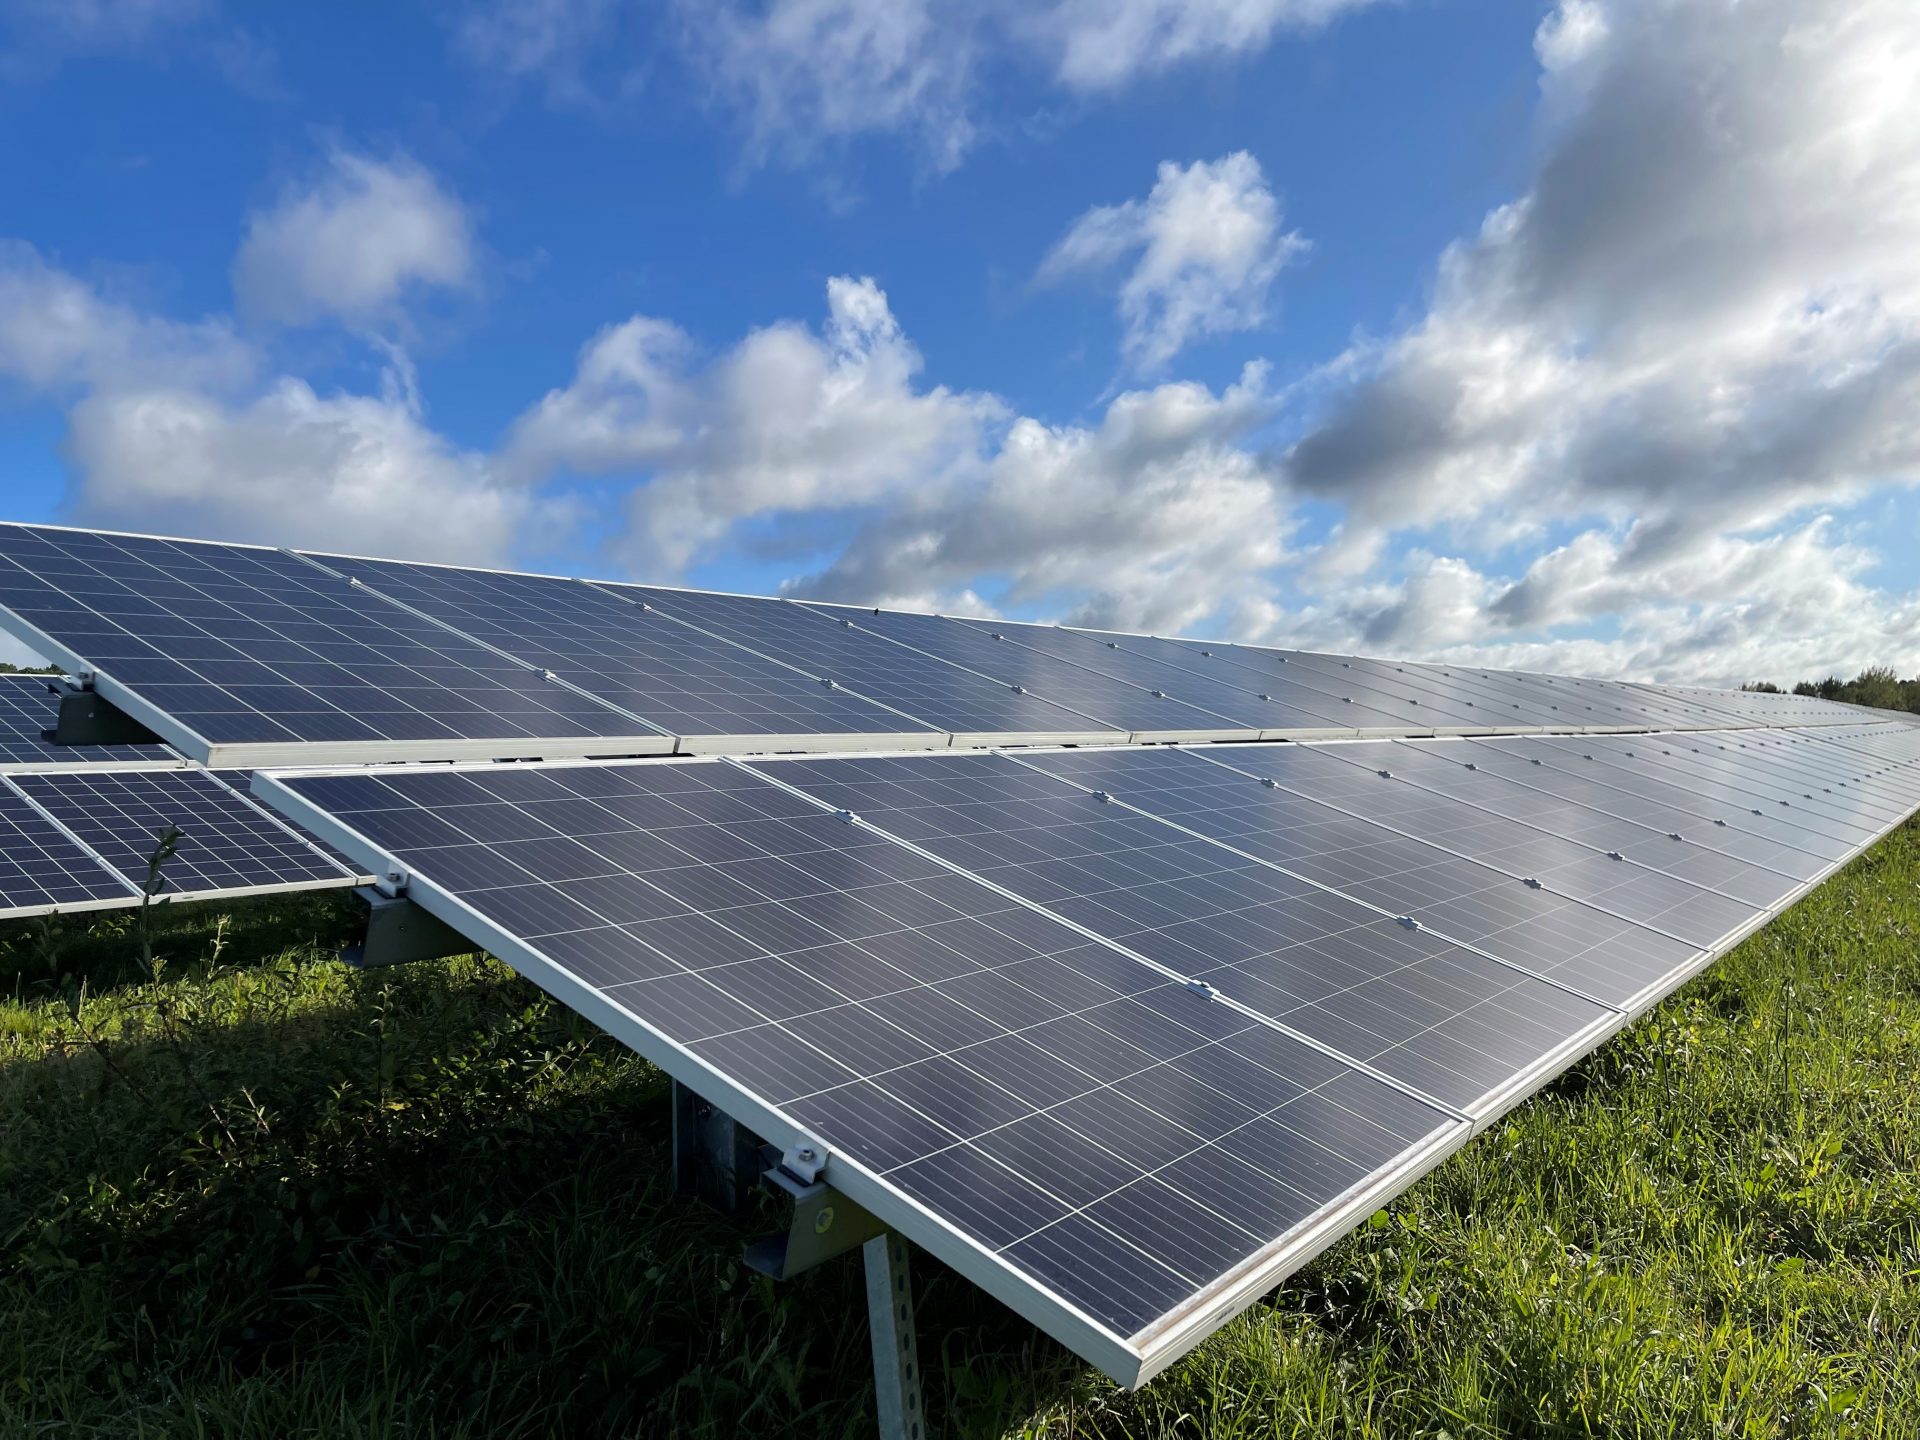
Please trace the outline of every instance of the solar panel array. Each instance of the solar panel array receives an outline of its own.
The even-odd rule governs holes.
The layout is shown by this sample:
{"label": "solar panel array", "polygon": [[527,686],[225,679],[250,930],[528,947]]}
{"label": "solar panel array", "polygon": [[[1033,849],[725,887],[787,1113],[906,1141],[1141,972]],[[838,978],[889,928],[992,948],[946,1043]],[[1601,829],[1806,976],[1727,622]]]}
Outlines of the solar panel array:
{"label": "solar panel array", "polygon": [[50,691],[50,676],[29,674],[0,674],[0,768],[47,768],[71,765],[87,767],[119,763],[135,764],[180,763],[179,757],[162,744],[119,744],[78,747],[56,744],[49,738],[58,720],[59,697]]}
{"label": "solar panel array", "polygon": [[43,527],[0,525],[0,621],[188,756],[49,745],[46,700],[15,706],[18,751],[0,755],[0,913],[138,903],[156,837],[175,826],[183,838],[155,885],[165,899],[355,882],[376,873],[771,1141],[824,1152],[830,1182],[1124,1383],[1148,1378],[1470,1137],[1920,807],[1920,723],[1816,699],[1655,686]]}
{"label": "solar panel array", "polygon": [[57,722],[59,701],[44,675],[0,675],[0,918],[17,918],[59,910],[95,910],[139,904],[149,880],[148,863],[168,829],[180,832],[174,854],[162,865],[154,894],[170,899],[207,899],[362,884],[367,878],[339,854],[247,797],[248,772],[206,772],[161,744],[60,745],[48,738]]}
{"label": "solar panel array", "polygon": [[505,759],[1038,745],[1699,728],[1856,723],[1866,711],[1806,697],[1731,694],[1380,661],[1262,647],[1091,631],[52,527],[0,524],[0,625],[71,670],[89,672],[98,691],[201,764],[233,766],[469,758]]}
{"label": "solar panel array", "polygon": [[419,902],[776,1143],[818,1147],[835,1185],[1126,1384],[1147,1379],[1351,1225],[1920,806],[1920,729],[1892,724],[1820,730],[1089,748],[413,769],[262,775],[256,789],[372,868],[399,868]]}

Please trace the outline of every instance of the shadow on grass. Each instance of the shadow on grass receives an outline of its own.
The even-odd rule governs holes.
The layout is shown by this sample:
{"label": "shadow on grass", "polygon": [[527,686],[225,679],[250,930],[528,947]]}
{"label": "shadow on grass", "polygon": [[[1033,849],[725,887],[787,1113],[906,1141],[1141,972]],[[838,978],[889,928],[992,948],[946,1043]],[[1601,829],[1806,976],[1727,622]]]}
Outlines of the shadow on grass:
{"label": "shadow on grass", "polygon": [[[38,1052],[0,1067],[0,1346],[26,1384],[0,1388],[0,1433],[62,1423],[64,1434],[447,1434],[452,1435],[863,1434],[872,1426],[864,1289],[857,1255],[780,1287],[744,1270],[739,1247],[755,1232],[672,1195],[666,1078],[493,961],[469,957],[368,974],[315,963],[180,970],[193,980],[121,987],[90,999],[82,1015],[104,1056],[62,1010],[35,1036]],[[1082,1367],[967,1283],[922,1258],[921,1336],[934,1399],[950,1433],[998,1435],[1047,1402]]]}

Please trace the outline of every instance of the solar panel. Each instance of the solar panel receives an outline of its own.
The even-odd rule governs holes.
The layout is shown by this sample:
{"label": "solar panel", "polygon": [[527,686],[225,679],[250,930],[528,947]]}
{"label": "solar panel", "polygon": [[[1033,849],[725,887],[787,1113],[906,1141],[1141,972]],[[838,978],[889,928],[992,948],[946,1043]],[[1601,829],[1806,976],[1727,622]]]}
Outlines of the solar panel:
{"label": "solar panel", "polygon": [[1388,767],[1398,747],[1384,741],[1282,754],[1221,754],[1218,759],[1300,794],[1526,880],[1699,948],[1712,947],[1751,921],[1758,906],[1679,879],[1639,863],[1466,804],[1406,780]]}
{"label": "solar panel", "polygon": [[791,601],[640,586],[608,585],[607,589],[630,596],[708,632],[770,656],[955,735],[959,744],[1113,743],[1128,738],[1090,718],[858,628],[849,621],[836,622]]}
{"label": "solar panel", "polygon": [[1497,740],[1477,740],[1460,747],[1432,747],[1438,755],[1620,819],[1629,820],[1662,835],[1677,835],[1803,882],[1824,872],[1832,857],[1802,844],[1803,836],[1754,821],[1745,810],[1703,802],[1683,788],[1661,780],[1595,772],[1595,767],[1573,768],[1578,762],[1543,746],[1531,736]]}
{"label": "solar panel", "polygon": [[1415,729],[1425,733],[1433,728],[1432,719],[1398,710],[1382,711],[1368,707],[1363,697],[1312,676],[1299,678],[1261,656],[1241,652],[1242,647],[1228,643],[1202,642],[1092,630],[1076,630],[1070,632],[1100,645],[1129,650],[1219,681],[1251,689],[1322,723],[1323,729],[1317,733],[1305,723],[1285,738],[1336,738],[1346,735],[1399,735]]}
{"label": "solar panel", "polygon": [[1469,1127],[1439,1107],[917,851],[730,764],[643,763],[260,776],[256,788],[375,868],[404,870],[412,897],[778,1145],[815,1145],[835,1186],[1127,1384],[1143,1381],[1461,1141]]}
{"label": "solar panel", "polygon": [[1118,639],[1098,640],[1078,632],[1049,626],[970,619],[956,620],[1007,644],[1021,646],[1072,665],[1081,666],[1124,681],[1150,693],[1168,694],[1235,720],[1268,737],[1283,734],[1325,735],[1355,728],[1331,717],[1332,705],[1322,712],[1292,705],[1258,683],[1237,684],[1231,675],[1172,664]]}
{"label": "solar panel", "polygon": [[1621,1022],[1618,1012],[1480,955],[1161,821],[1100,800],[1081,788],[1007,758],[951,753],[930,757],[762,762],[761,771],[814,796],[1140,955],[1466,1112],[1485,1118]]}
{"label": "solar panel", "polygon": [[49,675],[0,674],[0,766],[29,766],[43,769],[51,766],[165,762],[178,759],[162,744],[62,745],[46,737],[57,725],[60,700],[49,688]]}
{"label": "solar panel", "polygon": [[1827,794],[1785,783],[1776,768],[1739,752],[1726,750],[1699,734],[1639,736],[1629,743],[1618,737],[1596,737],[1589,749],[1595,756],[1616,763],[1627,763],[1681,783],[1716,785],[1743,797],[1750,806],[1788,811],[1790,820],[1838,836],[1857,846],[1880,833],[1889,816],[1881,807],[1843,791]]}
{"label": "solar panel", "polygon": [[1068,708],[1139,740],[1205,740],[1259,737],[1259,731],[1244,722],[1186,703],[1168,693],[1158,694],[1095,670],[1061,662],[1028,647],[994,640],[990,634],[944,617],[892,610],[867,610],[808,601],[799,603],[836,621],[845,620],[859,628]]}
{"label": "solar panel", "polygon": [[352,885],[366,878],[323,855],[276,816],[202,770],[15,773],[8,780],[24,796],[139,891],[149,880],[148,863],[168,830],[178,831],[176,851],[161,865],[157,894],[198,898]]}
{"label": "solar panel", "polygon": [[[1767,909],[1783,900],[1802,884],[1798,877],[1720,848],[1709,835],[1673,813],[1665,829],[1616,816],[1599,803],[1607,794],[1598,784],[1586,789],[1564,777],[1555,790],[1480,767],[1468,747],[1460,742],[1393,742],[1339,755],[1365,770],[1389,769],[1393,777],[1433,796],[1443,797],[1607,857],[1620,856],[1623,864],[1675,878],[1738,903],[1726,907],[1736,926],[1745,922],[1744,911]],[[1530,843],[1516,832],[1510,832],[1523,847]]]}
{"label": "solar panel", "polygon": [[0,914],[8,917],[57,909],[83,910],[134,903],[138,898],[127,883],[45,817],[21,793],[0,780]]}
{"label": "solar panel", "polygon": [[311,557],[529,664],[553,671],[585,691],[641,717],[677,740],[680,750],[754,750],[822,743],[838,735],[865,746],[903,747],[946,743],[935,730],[846,692],[822,686],[801,673],[619,598],[590,583],[551,577],[379,560],[320,555]]}
{"label": "solar panel", "polygon": [[663,740],[606,705],[286,553],[265,549],[0,523],[0,618],[20,638],[74,672],[95,672],[101,694],[204,763],[252,766],[295,757],[389,759],[416,756],[623,753],[665,748]]}
{"label": "solar panel", "polygon": [[1699,947],[1551,890],[1531,888],[1514,875],[1285,788],[1265,786],[1254,774],[1268,757],[1312,756],[1306,746],[1220,747],[1237,769],[1206,759],[1217,751],[1042,752],[1029,757],[1031,764],[1098,790],[1393,915],[1404,915],[1444,939],[1464,944],[1606,1003],[1626,1008],[1681,974],[1700,957]]}

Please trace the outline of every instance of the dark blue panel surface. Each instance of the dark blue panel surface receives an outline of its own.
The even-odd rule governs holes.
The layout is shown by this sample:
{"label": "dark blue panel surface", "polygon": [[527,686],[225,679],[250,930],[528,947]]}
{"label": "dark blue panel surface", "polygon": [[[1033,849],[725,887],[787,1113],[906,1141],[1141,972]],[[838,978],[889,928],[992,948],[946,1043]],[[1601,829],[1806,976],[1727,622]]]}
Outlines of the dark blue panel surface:
{"label": "dark blue panel surface", "polygon": [[1342,1052],[1460,1108],[1473,1108],[1536,1067],[1580,1033],[1609,1019],[1608,1009],[1212,843],[1098,799],[1063,781],[995,756],[946,754],[939,756],[768,762],[761,769],[1063,917]]}
{"label": "dark blue panel surface", "polygon": [[0,604],[211,744],[552,739],[583,739],[631,734],[634,722],[525,668],[282,552],[267,549],[0,524]]}
{"label": "dark blue panel surface", "polygon": [[991,634],[940,616],[802,602],[828,619],[850,621],[856,626],[1090,717],[1101,725],[1133,733],[1166,733],[1235,734],[1258,728],[1251,723],[1184,702],[1169,693],[1161,695],[1093,670],[1059,661],[1032,649],[991,638]]}
{"label": "dark blue panel surface", "polygon": [[[1610,1003],[1620,1003],[1677,972],[1699,954],[1696,947],[1550,891],[1530,888],[1512,875],[1442,849],[1200,758],[1204,751],[1063,752],[1033,756],[1033,763],[1090,788],[1105,789],[1130,803],[1368,903],[1416,919],[1427,928]],[[1219,747],[1248,769],[1296,763],[1327,765],[1305,746]]]}
{"label": "dark blue panel surface", "polygon": [[898,644],[848,622],[836,622],[808,608],[787,601],[636,586],[610,587],[684,620],[911,715],[948,732],[986,734],[1085,734],[1102,728],[1087,717]]}
{"label": "dark blue panel surface", "polygon": [[320,555],[315,558],[526,662],[540,666],[677,736],[865,734],[898,734],[923,728],[851,695],[825,688],[805,675],[629,603],[585,582],[541,576]]}
{"label": "dark blue panel surface", "polygon": [[[634,1043],[699,1060],[1116,1334],[1130,1336],[1270,1247],[1275,1238],[1454,1127],[1435,1109],[931,860],[731,765],[637,763],[418,773],[392,770],[283,778],[278,783],[393,857],[414,878],[512,934],[530,955],[577,978],[632,1017]],[[1212,1192],[1229,1160],[1243,1193]],[[1095,1252],[1116,1262],[1096,1267],[1067,1262]]]}
{"label": "dark blue panel surface", "polygon": [[351,884],[356,875],[316,851],[275,816],[204,771],[175,769],[156,771],[116,770],[13,775],[13,783],[117,870],[137,889],[149,884],[148,863],[168,829],[179,832],[175,853],[161,865],[159,895],[269,887]]}
{"label": "dark blue panel surface", "polygon": [[130,901],[134,898],[128,885],[85,852],[72,838],[48,822],[8,783],[0,780],[0,911],[37,910],[92,901]]}

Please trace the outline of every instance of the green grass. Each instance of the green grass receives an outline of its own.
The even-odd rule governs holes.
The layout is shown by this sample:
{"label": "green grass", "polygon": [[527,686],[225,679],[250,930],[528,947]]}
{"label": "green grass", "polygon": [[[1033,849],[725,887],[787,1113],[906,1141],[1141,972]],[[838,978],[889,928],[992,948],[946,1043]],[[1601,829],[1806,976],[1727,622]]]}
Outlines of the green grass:
{"label": "green grass", "polygon": [[[128,917],[0,934],[0,1436],[321,1436],[866,1435],[872,1427],[861,1274],[851,1259],[778,1287],[742,1270],[743,1228],[669,1195],[665,1080],[491,960],[473,957],[366,975],[326,959],[353,921],[347,902],[309,899],[159,914],[158,976],[147,977]],[[928,1258],[918,1264],[921,1342],[936,1432],[956,1436],[1883,1436],[1920,1434],[1920,828],[1909,826],[1501,1124],[1143,1392],[1122,1393]]]}

